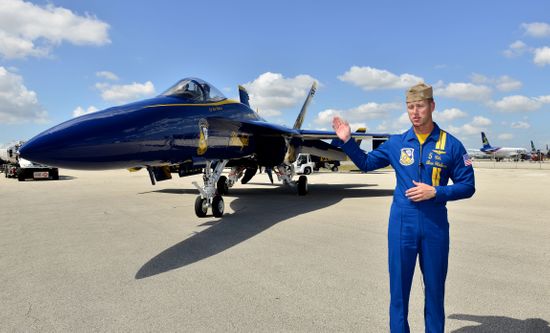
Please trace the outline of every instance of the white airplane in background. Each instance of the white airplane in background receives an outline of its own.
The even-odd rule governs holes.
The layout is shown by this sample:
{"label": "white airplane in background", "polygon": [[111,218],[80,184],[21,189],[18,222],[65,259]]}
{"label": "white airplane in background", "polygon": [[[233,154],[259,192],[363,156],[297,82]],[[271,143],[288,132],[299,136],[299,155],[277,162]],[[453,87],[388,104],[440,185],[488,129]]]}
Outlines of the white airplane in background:
{"label": "white airplane in background", "polygon": [[520,159],[524,155],[528,154],[528,150],[524,148],[506,147],[495,147],[491,146],[484,132],[481,132],[481,136],[483,147],[480,148],[480,151],[486,154],[493,156],[497,161],[501,161],[505,158],[510,158],[516,160]]}
{"label": "white airplane in background", "polygon": [[480,159],[490,159],[491,157],[491,156],[481,151],[480,149],[468,148],[467,150],[468,156],[475,160]]}

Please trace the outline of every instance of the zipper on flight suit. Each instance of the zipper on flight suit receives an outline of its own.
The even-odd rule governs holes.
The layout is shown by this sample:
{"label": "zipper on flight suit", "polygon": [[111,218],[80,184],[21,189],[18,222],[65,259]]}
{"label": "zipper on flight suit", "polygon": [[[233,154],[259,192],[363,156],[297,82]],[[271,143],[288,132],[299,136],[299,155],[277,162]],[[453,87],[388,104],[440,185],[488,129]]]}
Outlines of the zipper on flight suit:
{"label": "zipper on flight suit", "polygon": [[422,152],[423,144],[420,144],[419,155],[418,173],[418,174],[419,179],[418,180],[419,182],[423,182],[422,177],[422,169],[423,165],[422,160]]}

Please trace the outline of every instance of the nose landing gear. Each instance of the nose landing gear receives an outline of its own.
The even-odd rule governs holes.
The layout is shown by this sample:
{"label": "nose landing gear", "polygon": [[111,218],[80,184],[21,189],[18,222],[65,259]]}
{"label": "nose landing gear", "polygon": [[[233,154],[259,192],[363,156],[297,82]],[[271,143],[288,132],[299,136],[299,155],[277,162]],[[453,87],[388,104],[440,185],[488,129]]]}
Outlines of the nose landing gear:
{"label": "nose landing gear", "polygon": [[[228,161],[227,159],[214,162],[210,161],[207,162],[203,178],[204,184],[203,186],[199,186],[196,181],[192,184],[199,190],[200,194],[195,201],[195,212],[198,217],[205,217],[207,214],[208,208],[212,208],[212,212],[215,217],[221,217],[224,213],[224,202],[221,195],[227,193],[226,181],[226,177],[220,175]],[[222,180],[224,184],[220,184]]]}

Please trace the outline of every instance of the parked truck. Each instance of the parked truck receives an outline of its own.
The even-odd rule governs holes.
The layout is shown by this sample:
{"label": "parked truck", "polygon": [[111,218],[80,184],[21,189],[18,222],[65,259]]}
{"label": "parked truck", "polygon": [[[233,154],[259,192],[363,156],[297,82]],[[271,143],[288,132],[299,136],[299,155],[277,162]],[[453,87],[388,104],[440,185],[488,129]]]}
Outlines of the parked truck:
{"label": "parked truck", "polygon": [[6,178],[16,178],[20,181],[23,181],[27,179],[44,179],[59,180],[59,173],[58,168],[51,167],[33,162],[19,157],[18,151],[24,142],[20,141],[0,150],[0,159],[2,163],[1,169],[4,173]]}
{"label": "parked truck", "polygon": [[309,154],[300,153],[294,163],[294,167],[297,174],[310,174],[314,171],[319,171],[320,168],[324,168],[329,169],[334,172],[337,172],[340,165],[340,161],[329,160],[325,158]]}

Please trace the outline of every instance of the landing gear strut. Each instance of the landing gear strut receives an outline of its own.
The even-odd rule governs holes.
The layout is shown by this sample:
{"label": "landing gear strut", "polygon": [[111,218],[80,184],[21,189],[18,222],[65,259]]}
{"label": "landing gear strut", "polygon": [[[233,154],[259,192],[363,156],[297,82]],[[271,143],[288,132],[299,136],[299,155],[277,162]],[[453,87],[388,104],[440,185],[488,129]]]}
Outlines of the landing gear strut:
{"label": "landing gear strut", "polygon": [[[225,176],[220,176],[224,168],[228,161],[226,160],[221,160],[214,163],[211,160],[207,162],[203,178],[204,185],[200,186],[195,182],[192,184],[199,190],[200,194],[195,201],[195,212],[198,217],[205,217],[209,208],[212,207],[212,212],[215,217],[221,217],[224,212],[224,202],[221,195],[227,193],[228,190]],[[225,193],[219,193],[223,191]]]}

